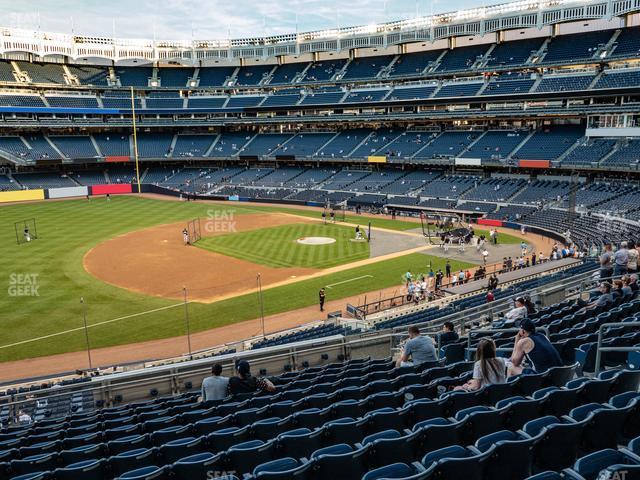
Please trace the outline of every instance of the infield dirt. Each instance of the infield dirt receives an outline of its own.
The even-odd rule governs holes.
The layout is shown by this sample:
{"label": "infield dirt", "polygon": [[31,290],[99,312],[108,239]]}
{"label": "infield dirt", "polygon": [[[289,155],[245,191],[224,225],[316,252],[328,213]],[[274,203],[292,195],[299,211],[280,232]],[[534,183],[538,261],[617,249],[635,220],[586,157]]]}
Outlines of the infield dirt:
{"label": "infield dirt", "polygon": [[[174,299],[183,299],[183,287],[187,288],[190,300],[209,302],[255,289],[256,277],[259,272],[264,286],[314,273],[317,269],[301,268],[274,268],[184,245],[182,233],[185,223],[175,223],[145,229],[118,236],[101,243],[87,253],[83,260],[85,270],[106,283],[140,293]],[[311,223],[312,220],[280,213],[238,215],[232,219],[224,218],[202,221],[202,236],[212,236],[296,223]]]}

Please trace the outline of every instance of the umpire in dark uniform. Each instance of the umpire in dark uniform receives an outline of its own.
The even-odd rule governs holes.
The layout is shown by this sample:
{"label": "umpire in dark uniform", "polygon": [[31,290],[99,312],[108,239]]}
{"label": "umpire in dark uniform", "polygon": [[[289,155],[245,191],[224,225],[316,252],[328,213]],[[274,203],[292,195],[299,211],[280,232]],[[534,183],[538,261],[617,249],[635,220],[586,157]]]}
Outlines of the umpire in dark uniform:
{"label": "umpire in dark uniform", "polygon": [[320,311],[323,312],[324,310],[325,296],[326,298],[325,289],[323,288],[322,287],[319,291],[319,299]]}

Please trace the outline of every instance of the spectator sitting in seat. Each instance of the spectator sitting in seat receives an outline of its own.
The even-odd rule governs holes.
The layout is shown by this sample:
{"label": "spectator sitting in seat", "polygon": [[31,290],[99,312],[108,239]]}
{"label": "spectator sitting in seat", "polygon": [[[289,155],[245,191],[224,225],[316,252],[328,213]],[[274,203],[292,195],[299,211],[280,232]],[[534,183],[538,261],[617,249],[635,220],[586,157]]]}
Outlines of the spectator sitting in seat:
{"label": "spectator sitting in seat", "polygon": [[623,287],[623,283],[622,279],[617,279],[613,281],[613,285],[611,290],[611,294],[615,302],[616,301],[624,297]]}
{"label": "spectator sitting in seat", "polygon": [[602,282],[599,287],[600,295],[596,299],[589,303],[584,307],[587,309],[593,309],[599,307],[604,308],[614,303],[614,299],[611,292],[612,285],[608,282]]}
{"label": "spectator sitting in seat", "polygon": [[225,398],[227,394],[227,390],[229,382],[229,378],[222,376],[222,364],[216,363],[212,368],[212,376],[208,377],[203,380],[201,391],[201,401],[205,402],[210,401],[221,400]]}
{"label": "spectator sitting in seat", "polygon": [[631,274],[629,282],[629,286],[634,293],[636,295],[640,287],[638,284],[638,278],[637,274]]}
{"label": "spectator sitting in seat", "polygon": [[28,414],[22,410],[18,411],[17,419],[18,423],[24,425],[31,424],[32,422],[32,417]]}
{"label": "spectator sitting in seat", "polygon": [[432,362],[438,360],[437,353],[435,349],[434,344],[431,338],[420,334],[420,329],[416,326],[411,326],[408,330],[409,338],[404,345],[402,353],[396,363],[397,367],[406,366],[416,366],[426,362]]}
{"label": "spectator sitting in seat", "polygon": [[496,357],[496,346],[493,340],[489,338],[484,338],[479,341],[475,355],[475,360],[472,379],[463,385],[457,387],[453,390],[459,390],[472,391],[477,390],[487,385],[498,384],[502,384],[506,382],[506,362],[504,358]]}
{"label": "spectator sitting in seat", "polygon": [[443,324],[442,332],[438,334],[439,341],[441,347],[453,342],[457,341],[459,338],[458,334],[454,330],[454,326],[452,322],[448,321]]}
{"label": "spectator sitting in seat", "polygon": [[528,317],[536,313],[536,309],[534,303],[533,303],[528,295],[526,295],[523,297],[524,305],[527,310],[527,317]]}
{"label": "spectator sitting in seat", "polygon": [[631,299],[634,295],[635,293],[632,288],[631,285],[631,277],[627,275],[627,276],[623,277],[622,279],[622,283],[623,285],[621,289],[622,294],[624,299],[627,300]]}
{"label": "spectator sitting in seat", "polygon": [[230,395],[245,393],[252,393],[258,391],[274,392],[276,389],[272,382],[265,378],[259,378],[251,375],[249,363],[245,360],[241,360],[236,364],[237,376],[230,378],[228,383],[227,394]]}
{"label": "spectator sitting in seat", "polygon": [[[522,373],[542,373],[550,368],[563,365],[559,354],[555,348],[544,334],[536,332],[536,327],[533,321],[529,319],[524,319],[521,323],[520,328],[516,336],[509,367],[509,376],[518,375]],[[523,365],[525,359],[530,366],[526,369]]]}
{"label": "spectator sitting in seat", "polygon": [[506,327],[513,325],[518,326],[518,322],[527,317],[528,311],[526,304],[525,299],[521,297],[515,298],[514,307],[504,315],[505,321],[503,325]]}

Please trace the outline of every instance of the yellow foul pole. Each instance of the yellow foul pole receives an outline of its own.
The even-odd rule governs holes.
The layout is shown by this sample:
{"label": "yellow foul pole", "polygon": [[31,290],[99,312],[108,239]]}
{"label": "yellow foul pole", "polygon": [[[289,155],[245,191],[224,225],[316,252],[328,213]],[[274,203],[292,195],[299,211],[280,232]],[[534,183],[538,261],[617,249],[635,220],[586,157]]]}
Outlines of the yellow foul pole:
{"label": "yellow foul pole", "polygon": [[136,169],[137,187],[138,193],[141,193],[141,191],[139,165],[138,147],[137,140],[136,117],[134,91],[133,86],[130,87],[131,97],[132,119],[134,153],[135,165]]}

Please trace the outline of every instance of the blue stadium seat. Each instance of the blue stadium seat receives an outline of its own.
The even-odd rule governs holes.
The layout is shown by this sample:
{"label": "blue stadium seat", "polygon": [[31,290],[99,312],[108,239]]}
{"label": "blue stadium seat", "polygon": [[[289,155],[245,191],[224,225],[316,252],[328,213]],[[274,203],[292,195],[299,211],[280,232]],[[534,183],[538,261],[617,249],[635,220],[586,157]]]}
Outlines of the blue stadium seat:
{"label": "blue stadium seat", "polygon": [[319,480],[334,480],[337,478],[360,478],[366,473],[370,446],[366,446],[357,450],[345,444],[339,444],[331,447],[327,447],[311,454],[314,461],[314,466]]}
{"label": "blue stadium seat", "polygon": [[394,463],[370,471],[363,476],[362,480],[400,479],[415,478],[420,478],[418,475],[426,471],[420,464],[415,465],[411,465],[404,463]]}
{"label": "blue stadium seat", "polygon": [[157,453],[157,449],[151,449],[139,448],[136,449],[117,454],[109,458],[108,462],[112,470],[116,475],[120,475],[138,468],[154,466],[156,462]]}
{"label": "blue stadium seat", "polygon": [[308,463],[302,463],[295,459],[290,457],[283,457],[257,466],[253,471],[253,476],[257,479],[267,479],[276,480],[296,479],[301,480],[311,478],[311,471],[314,464]]}
{"label": "blue stadium seat", "polygon": [[112,454],[116,454],[120,453],[137,448],[145,448],[149,446],[149,441],[148,434],[141,435],[139,434],[123,437],[110,441],[106,443],[107,450]]}
{"label": "blue stadium seat", "polygon": [[188,436],[189,427],[185,425],[177,425],[157,430],[153,432],[149,435],[150,442],[155,446],[159,446],[168,442],[174,440]]}
{"label": "blue stadium seat", "polygon": [[422,447],[422,433],[419,431],[395,438],[379,438],[370,443],[371,447],[369,464],[379,467],[397,462],[410,463],[414,461]]}
{"label": "blue stadium seat", "polygon": [[284,432],[277,437],[277,451],[282,455],[296,458],[309,457],[315,451],[322,447],[324,436],[324,431],[320,429],[313,431],[307,428],[301,428]]}
{"label": "blue stadium seat", "polygon": [[58,453],[46,453],[42,454],[34,455],[18,459],[12,460],[10,464],[12,472],[17,474],[22,475],[51,470],[55,468],[58,457]]}
{"label": "blue stadium seat", "polygon": [[548,415],[553,415],[560,416],[568,413],[570,410],[578,405],[579,401],[580,387],[569,389],[554,387],[549,387],[536,391],[531,397],[540,401],[544,413]]}
{"label": "blue stadium seat", "polygon": [[169,478],[169,472],[167,468],[161,468],[154,466],[147,466],[130,471],[126,472],[118,477],[119,480],[164,480]]}
{"label": "blue stadium seat", "polygon": [[547,470],[560,470],[570,465],[577,458],[580,441],[586,422],[577,422],[565,423],[553,416],[547,416],[528,422],[523,427],[523,432],[534,439],[533,454],[534,464],[538,471]]}
{"label": "blue stadium seat", "polygon": [[260,440],[253,440],[231,446],[226,452],[226,460],[230,466],[229,470],[242,474],[251,472],[257,466],[272,460],[274,452],[275,442],[270,442],[266,443]]}
{"label": "blue stadium seat", "polygon": [[225,417],[213,416],[215,417],[206,418],[197,422],[193,426],[193,428],[196,433],[200,435],[205,435],[222,429],[231,425],[231,417]]}
{"label": "blue stadium seat", "polygon": [[250,431],[249,427],[240,428],[236,427],[227,427],[211,433],[206,436],[206,441],[211,451],[216,452],[223,451],[234,445],[248,441],[250,438]]}
{"label": "blue stadium seat", "polygon": [[616,370],[615,369],[602,371],[598,376],[599,379],[608,379],[613,378],[613,382],[609,394],[611,396],[630,391],[637,391],[640,387],[640,370]]}
{"label": "blue stadium seat", "polygon": [[583,377],[572,380],[566,384],[566,388],[569,389],[578,388],[579,392],[578,397],[580,403],[592,403],[590,402],[602,403],[606,402],[610,397],[610,393],[613,383],[613,379],[591,379],[586,377]]}
{"label": "blue stadium seat", "polygon": [[[567,476],[563,473],[559,473],[554,471],[545,471],[538,474],[529,477],[525,480],[566,480]],[[580,479],[575,479],[578,480]]]}
{"label": "blue stadium seat", "polygon": [[352,444],[354,444],[359,441],[365,436],[368,422],[366,419],[358,420],[348,417],[337,419],[327,423],[324,428],[326,437],[328,443],[338,443],[342,442]]}
{"label": "blue stadium seat", "polygon": [[360,445],[364,446],[374,442],[378,440],[387,439],[397,439],[401,437],[401,433],[396,430],[389,429],[372,434],[362,439]]}
{"label": "blue stadium seat", "polygon": [[420,441],[425,451],[435,450],[460,443],[460,435],[464,422],[451,422],[444,418],[434,418],[417,423],[413,428],[414,431],[419,431],[421,436]]}
{"label": "blue stadium seat", "polygon": [[428,478],[462,478],[476,480],[482,480],[484,477],[484,472],[486,463],[492,452],[491,449],[484,452],[480,452],[474,449],[469,449],[456,445],[433,451],[427,454],[422,458],[421,462],[426,468],[430,475]]}
{"label": "blue stadium seat", "polygon": [[[105,453],[105,447],[108,449],[108,446],[104,444],[91,444],[89,445],[80,446],[70,449],[60,451],[60,460],[62,465],[66,466],[86,460],[95,459],[103,457]],[[107,450],[112,453],[119,453],[111,450]]]}
{"label": "blue stadium seat", "polygon": [[487,462],[485,474],[487,478],[525,478],[532,474],[532,460],[531,451],[533,447],[534,439],[524,434],[506,430],[502,430],[477,439],[474,446],[481,452],[486,452],[491,450],[491,454]]}
{"label": "blue stadium seat", "polygon": [[464,427],[460,429],[461,440],[464,445],[473,444],[479,438],[504,427],[502,423],[504,417],[501,411],[485,406],[478,406],[460,410],[457,412],[454,418],[458,421],[464,421]]}
{"label": "blue stadium seat", "polygon": [[76,463],[70,464],[63,468],[59,468],[55,470],[54,475],[57,480],[74,480],[78,479],[87,480],[101,480],[105,477],[106,471],[106,459],[89,459]]}
{"label": "blue stadium seat", "polygon": [[385,407],[370,412],[364,417],[368,422],[367,429],[371,432],[378,432],[389,429],[402,430],[406,427],[407,419],[409,410],[397,410],[391,407]]}
{"label": "blue stadium seat", "polygon": [[182,458],[202,452],[204,448],[203,441],[203,437],[193,438],[195,437],[186,437],[178,439],[172,440],[165,443],[159,447],[159,452],[166,463],[172,463]]}
{"label": "blue stadium seat", "polygon": [[290,423],[290,419],[286,419],[284,420],[278,417],[271,417],[273,418],[264,419],[253,423],[250,428],[251,434],[253,438],[265,441],[276,437],[281,430],[287,430],[286,423]]}
{"label": "blue stadium seat", "polygon": [[520,396],[517,396],[502,400],[496,403],[496,408],[500,411],[503,418],[502,421],[505,427],[511,430],[516,430],[522,428],[527,422],[543,415],[543,404],[539,401],[535,399],[531,399]]}
{"label": "blue stadium seat", "polygon": [[128,420],[127,424],[106,430],[103,431],[103,435],[104,439],[108,441],[115,440],[121,438],[139,434],[139,427],[138,423],[132,424]]}
{"label": "blue stadium seat", "polygon": [[[595,480],[601,478],[617,478],[606,474],[600,474],[604,470],[608,470],[609,467],[618,466],[632,467],[637,471],[636,474],[640,473],[640,458],[630,452],[626,452],[614,449],[604,449],[592,453],[577,460],[573,466],[573,469],[586,480]],[[635,475],[631,475],[625,478],[635,478]]]}
{"label": "blue stadium seat", "polygon": [[182,480],[190,480],[196,478],[205,478],[208,472],[224,470],[224,454],[219,454],[215,455],[209,452],[205,452],[178,459],[171,467],[171,471],[175,478]]}
{"label": "blue stadium seat", "polygon": [[576,408],[571,411],[569,417],[579,422],[585,421],[586,425],[582,434],[580,446],[584,452],[592,452],[598,450],[609,448],[614,448],[618,445],[618,441],[628,416],[635,409],[633,404],[620,408],[615,408],[595,403],[591,403]]}

